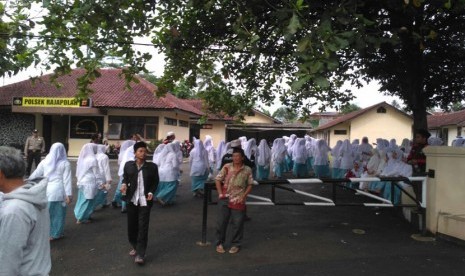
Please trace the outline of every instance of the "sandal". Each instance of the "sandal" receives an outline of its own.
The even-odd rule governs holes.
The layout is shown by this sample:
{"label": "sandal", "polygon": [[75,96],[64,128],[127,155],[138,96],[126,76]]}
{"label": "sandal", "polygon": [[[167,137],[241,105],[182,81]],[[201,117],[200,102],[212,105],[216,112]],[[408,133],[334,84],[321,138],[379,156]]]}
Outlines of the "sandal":
{"label": "sandal", "polygon": [[129,253],[130,256],[136,256],[137,253],[135,249],[132,249]]}
{"label": "sandal", "polygon": [[221,254],[226,252],[224,249],[222,244],[220,244],[216,246],[216,251],[217,253],[221,253]]}
{"label": "sandal", "polygon": [[240,248],[236,246],[234,246],[230,248],[229,253],[231,254],[235,254],[239,252]]}

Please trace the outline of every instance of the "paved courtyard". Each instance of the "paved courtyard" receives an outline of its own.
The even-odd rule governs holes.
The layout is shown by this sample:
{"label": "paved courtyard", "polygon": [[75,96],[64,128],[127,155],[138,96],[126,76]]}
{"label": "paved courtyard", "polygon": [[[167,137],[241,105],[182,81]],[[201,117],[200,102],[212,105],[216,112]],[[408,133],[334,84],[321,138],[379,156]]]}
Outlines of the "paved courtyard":
{"label": "paved courtyard", "polygon": [[[190,191],[189,166],[185,162],[182,167],[184,171],[182,183],[178,190],[177,204],[165,207],[156,204],[152,210],[146,266],[137,266],[128,254],[130,248],[126,236],[126,216],[116,209],[108,208],[93,213],[94,222],[87,225],[76,225],[73,213],[74,203],[68,208],[65,232],[65,238],[52,242],[52,275],[423,275],[465,275],[465,247],[444,241],[420,242],[411,238],[417,231],[394,210],[360,207],[252,206],[248,206],[248,215],[252,218],[246,225],[242,251],[235,255],[216,253],[213,245],[201,247],[195,243],[201,240],[202,200],[193,197]],[[207,241],[214,243],[216,206],[209,206],[207,234]],[[315,193],[328,193],[328,187],[319,184],[314,186],[302,188]],[[254,187],[252,194],[269,196],[270,186]],[[298,200],[303,198],[291,193],[279,190],[277,197]],[[111,161],[112,173],[116,183],[117,162]],[[116,185],[112,185],[111,198]],[[357,229],[365,230],[362,235]],[[72,161],[74,171],[76,161]]]}

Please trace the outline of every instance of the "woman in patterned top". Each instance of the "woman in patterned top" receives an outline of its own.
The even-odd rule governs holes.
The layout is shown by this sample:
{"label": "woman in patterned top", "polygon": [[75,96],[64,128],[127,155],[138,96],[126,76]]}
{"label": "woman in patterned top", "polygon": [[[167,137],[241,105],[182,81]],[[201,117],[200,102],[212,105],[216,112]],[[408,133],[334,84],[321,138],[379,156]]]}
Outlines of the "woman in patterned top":
{"label": "woman in patterned top", "polygon": [[216,251],[219,253],[225,253],[224,246],[226,235],[226,230],[231,219],[232,236],[231,247],[228,253],[235,254],[240,250],[241,242],[243,235],[243,230],[245,214],[245,201],[252,188],[253,181],[251,168],[244,164],[245,155],[242,149],[234,148],[232,155],[233,162],[223,166],[216,178],[216,187],[219,194],[218,204],[220,209],[218,214],[217,231],[216,230],[217,242]]}

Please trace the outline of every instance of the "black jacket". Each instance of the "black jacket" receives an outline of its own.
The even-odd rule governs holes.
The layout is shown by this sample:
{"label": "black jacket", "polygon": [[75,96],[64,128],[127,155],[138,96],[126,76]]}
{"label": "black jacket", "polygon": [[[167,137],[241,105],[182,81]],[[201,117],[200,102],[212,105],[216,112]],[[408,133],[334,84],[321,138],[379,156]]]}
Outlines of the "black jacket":
{"label": "black jacket", "polygon": [[[124,167],[123,177],[123,181],[127,186],[126,195],[124,199],[126,202],[130,202],[137,188],[138,175],[138,171],[137,166],[135,161],[127,161]],[[155,163],[150,163],[146,162],[142,165],[141,169],[143,173],[144,185],[144,193],[146,197],[149,192],[155,195],[155,192],[158,186],[159,182],[158,168]],[[147,203],[152,205],[152,201]]]}

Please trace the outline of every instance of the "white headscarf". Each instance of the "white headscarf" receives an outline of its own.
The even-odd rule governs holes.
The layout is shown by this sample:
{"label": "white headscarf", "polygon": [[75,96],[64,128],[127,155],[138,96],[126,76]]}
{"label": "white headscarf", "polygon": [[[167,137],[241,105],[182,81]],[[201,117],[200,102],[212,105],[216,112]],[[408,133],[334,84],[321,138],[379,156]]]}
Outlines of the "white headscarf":
{"label": "white headscarf", "polygon": [[295,163],[301,164],[305,164],[308,157],[307,151],[305,147],[305,142],[306,142],[304,138],[297,138],[293,146],[292,158]]}
{"label": "white headscarf", "polygon": [[437,137],[429,137],[428,140],[428,145],[435,146],[439,146],[443,145],[443,140],[441,138]]}
{"label": "white headscarf", "polygon": [[345,140],[344,140],[339,151],[339,155],[341,156],[341,163],[340,168],[345,170],[349,170],[353,168],[353,164],[354,160],[353,151],[352,145],[351,145],[349,140],[347,139]]}
{"label": "white headscarf", "polygon": [[167,145],[163,144],[164,143],[158,145],[153,154],[153,160],[152,160],[154,164],[160,165],[160,160],[161,154],[163,150],[166,146]]}
{"label": "white headscarf", "polygon": [[196,139],[198,140],[194,140],[194,147],[190,153],[190,163],[191,165],[190,176],[202,176],[206,174],[209,168],[208,153],[205,148],[202,142],[203,141]]}
{"label": "white headscarf", "polygon": [[125,151],[122,156],[122,160],[119,166],[118,174],[120,177],[123,176],[124,171],[124,167],[126,163],[126,162],[135,160],[135,156],[134,147],[132,146],[128,148]]}
{"label": "white headscarf", "polygon": [[292,148],[294,144],[297,137],[297,135],[293,134],[291,134],[288,141],[287,142],[287,151],[288,155],[292,157]]}
{"label": "white headscarf", "polygon": [[339,139],[336,143],[336,145],[332,148],[331,152],[332,160],[332,167],[335,168],[339,169],[341,164],[341,157],[340,150],[342,146],[343,142],[340,140]]}
{"label": "white headscarf", "polygon": [[174,181],[178,179],[179,172],[179,168],[180,164],[177,156],[176,155],[176,146],[174,143],[170,143],[165,146],[160,154],[160,164],[158,168],[159,176],[160,181],[167,182]]}
{"label": "white headscarf", "polygon": [[118,164],[121,164],[121,162],[123,158],[124,152],[125,152],[127,148],[132,147],[135,143],[135,141],[133,140],[125,140],[121,145],[118,157]]}
{"label": "white headscarf", "polygon": [[213,145],[212,137],[210,135],[206,135],[206,138],[204,142],[204,146],[208,154],[209,163],[212,164],[216,162],[216,153],[215,149]]}
{"label": "white headscarf", "polygon": [[257,149],[256,141],[255,138],[252,138],[247,141],[246,146],[244,152],[247,157],[247,158],[251,159],[252,155],[256,155]]}
{"label": "white headscarf", "polygon": [[454,147],[460,147],[464,146],[465,142],[465,139],[463,138],[457,138],[452,142],[451,146]]}
{"label": "white headscarf", "polygon": [[315,155],[314,154],[315,160],[314,165],[328,165],[328,154],[331,149],[328,146],[325,140],[320,139],[320,140],[317,141]]}
{"label": "white headscarf", "polygon": [[272,154],[272,159],[273,163],[277,164],[282,163],[285,157],[285,154],[287,150],[285,145],[285,141],[284,138],[276,138],[273,143],[273,146],[271,150]]}
{"label": "white headscarf", "polygon": [[379,163],[376,175],[380,175],[380,174],[383,170],[387,164],[387,155],[385,151],[381,150],[379,152],[380,159],[380,163]]}
{"label": "white headscarf", "polygon": [[372,149],[372,155],[369,160],[367,164],[367,169],[368,175],[372,175],[370,176],[376,175],[377,170],[381,161],[378,149],[374,148],[376,149]]}
{"label": "white headscarf", "polygon": [[95,167],[98,169],[98,165],[96,157],[97,148],[97,144],[92,143],[88,143],[83,146],[81,150],[77,161],[76,174],[78,181],[85,175],[90,168]]}
{"label": "white headscarf", "polygon": [[226,144],[224,140],[221,140],[218,146],[216,151],[217,169],[219,170],[221,165],[221,161],[224,154],[223,151],[225,151],[226,145]]}
{"label": "white headscarf", "polygon": [[67,157],[65,148],[63,144],[61,143],[54,143],[51,147],[49,153],[44,159],[41,163],[43,163],[44,171],[44,177],[48,177],[49,181],[55,177],[57,172],[56,168],[58,167],[61,162],[67,161]]}
{"label": "white headscarf", "polygon": [[268,166],[270,162],[271,158],[271,150],[268,145],[267,141],[264,139],[262,139],[259,144],[257,152],[257,164],[260,166]]}
{"label": "white headscarf", "polygon": [[364,161],[370,160],[369,159],[370,155],[368,154],[372,153],[372,150],[373,148],[368,142],[364,143],[363,140],[366,138],[367,141],[368,139],[367,137],[363,137],[362,141],[362,142],[358,147],[357,154],[358,154],[360,159]]}
{"label": "white headscarf", "polygon": [[171,143],[174,144],[173,149],[174,147],[174,151],[178,159],[180,165],[181,163],[182,165],[183,159],[183,154],[181,150],[181,145],[180,141],[176,140],[175,140]]}

